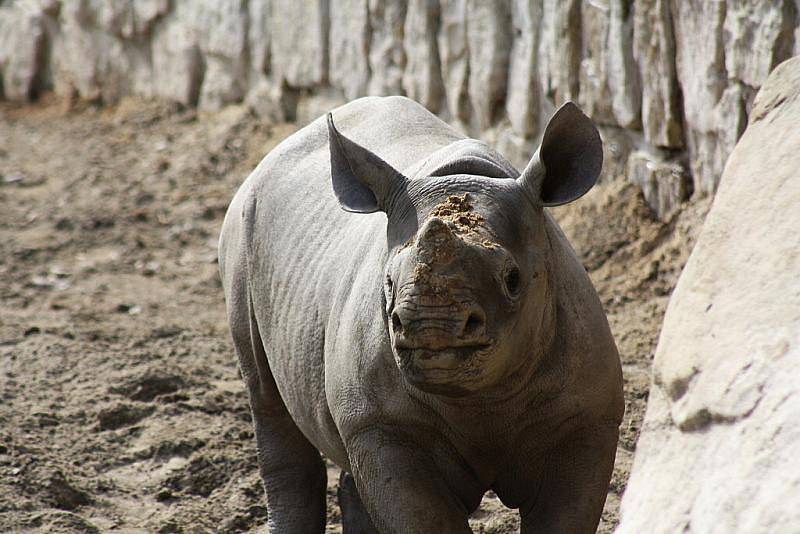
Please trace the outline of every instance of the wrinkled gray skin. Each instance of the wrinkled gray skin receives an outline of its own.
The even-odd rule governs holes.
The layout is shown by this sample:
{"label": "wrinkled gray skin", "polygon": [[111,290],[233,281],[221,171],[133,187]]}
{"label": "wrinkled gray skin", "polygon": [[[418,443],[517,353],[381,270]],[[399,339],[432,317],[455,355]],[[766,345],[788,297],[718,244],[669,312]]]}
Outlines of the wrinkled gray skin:
{"label": "wrinkled gray skin", "polygon": [[[324,532],[326,471],[320,452],[343,468],[340,493],[345,532],[426,533],[470,532],[467,520],[489,488],[521,514],[522,532],[594,532],[602,510],[613,465],[623,405],[619,357],[598,298],[574,252],[544,207],[572,201],[593,186],[602,162],[601,142],[591,122],[571,103],[561,108],[550,122],[541,149],[521,175],[487,144],[465,138],[413,101],[400,97],[359,99],[333,111],[333,120],[319,119],[284,141],[263,160],[236,194],[225,219],[220,242],[220,266],[235,347],[249,393],[272,533]],[[441,209],[448,202],[461,210]]]}

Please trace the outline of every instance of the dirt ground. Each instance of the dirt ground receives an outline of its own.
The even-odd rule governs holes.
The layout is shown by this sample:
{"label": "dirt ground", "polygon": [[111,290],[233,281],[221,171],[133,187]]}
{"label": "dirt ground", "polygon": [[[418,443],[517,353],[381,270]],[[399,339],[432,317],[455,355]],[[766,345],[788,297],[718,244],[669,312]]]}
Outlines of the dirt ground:
{"label": "dirt ground", "polygon": [[[295,129],[292,125],[268,125],[237,106],[210,115],[131,99],[114,108],[72,107],[48,98],[33,107],[0,106],[0,526],[2,532],[231,532],[265,530],[266,502],[260,483],[246,395],[239,378],[228,333],[216,262],[216,240],[225,210],[238,185],[269,149]],[[707,210],[708,200],[693,202],[667,224],[656,222],[635,189],[620,180],[597,188],[583,200],[555,212],[595,282],[610,319],[624,365],[627,413],[622,426],[616,466],[599,532],[610,532],[618,520],[619,500],[627,480],[648,393],[650,363],[666,303]],[[471,520],[475,532],[517,532],[517,517],[489,493]],[[328,532],[340,532],[335,466],[330,466]]]}

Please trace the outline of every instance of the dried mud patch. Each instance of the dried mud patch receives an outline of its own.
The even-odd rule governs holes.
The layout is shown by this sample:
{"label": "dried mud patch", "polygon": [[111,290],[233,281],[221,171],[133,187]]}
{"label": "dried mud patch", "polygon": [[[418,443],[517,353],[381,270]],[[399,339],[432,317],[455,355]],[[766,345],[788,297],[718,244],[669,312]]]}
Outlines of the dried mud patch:
{"label": "dried mud patch", "polygon": [[472,211],[473,207],[470,201],[469,192],[462,195],[451,195],[443,202],[434,207],[430,215],[432,217],[437,217],[452,224],[457,233],[470,233],[479,227],[484,225],[484,218],[479,214]]}
{"label": "dried mud patch", "polygon": [[[0,105],[0,408],[0,532],[103,532],[112,530],[158,532],[237,532],[263,530],[267,518],[247,400],[234,360],[216,262],[216,241],[224,212],[237,187],[268,151],[295,128],[290,125],[266,125],[235,105],[212,115],[134,99],[107,110],[85,107],[71,111],[49,100],[32,108]],[[704,204],[693,204],[667,225],[653,221],[633,188],[614,183],[593,192],[574,205],[553,210],[591,274],[607,310],[625,365],[627,414],[601,531],[610,532],[617,520],[619,496],[624,487],[647,396],[649,365],[665,305],[704,214]],[[469,523],[476,532],[517,532],[517,516],[490,493]],[[340,515],[335,503],[337,470],[329,465],[328,532],[340,532]],[[466,199],[453,201],[451,216],[463,216]]]}

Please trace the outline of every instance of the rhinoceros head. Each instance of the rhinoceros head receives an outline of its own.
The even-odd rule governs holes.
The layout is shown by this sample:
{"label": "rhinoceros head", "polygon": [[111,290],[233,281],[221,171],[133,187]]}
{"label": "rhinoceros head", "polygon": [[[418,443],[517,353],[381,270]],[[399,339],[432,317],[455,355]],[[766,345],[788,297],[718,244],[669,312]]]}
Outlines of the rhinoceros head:
{"label": "rhinoceros head", "polygon": [[574,104],[568,103],[558,110],[546,128],[541,147],[521,174],[481,142],[465,140],[447,148],[437,164],[421,165],[410,180],[368,150],[341,135],[328,115],[333,189],[344,210],[361,213],[384,211],[388,215],[387,236],[389,250],[384,279],[385,319],[395,361],[408,382],[426,392],[450,396],[461,396],[503,384],[503,379],[528,364],[534,366],[553,338],[555,301],[551,282],[554,270],[550,239],[558,234],[548,233],[544,207],[565,204],[583,195],[594,185],[602,165],[602,143],[594,125]]}

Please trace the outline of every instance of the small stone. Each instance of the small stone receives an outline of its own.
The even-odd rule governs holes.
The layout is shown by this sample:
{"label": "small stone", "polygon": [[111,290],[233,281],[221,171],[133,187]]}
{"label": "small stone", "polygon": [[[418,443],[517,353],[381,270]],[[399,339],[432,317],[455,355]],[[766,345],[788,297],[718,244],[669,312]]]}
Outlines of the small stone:
{"label": "small stone", "polygon": [[170,489],[166,488],[162,488],[156,493],[155,498],[158,502],[163,502],[171,500],[174,498],[174,494]]}
{"label": "small stone", "polygon": [[38,334],[42,331],[41,330],[38,326],[31,326],[24,331],[23,336],[27,337]]}
{"label": "small stone", "polygon": [[91,504],[92,500],[87,493],[75,487],[60,471],[56,471],[50,477],[46,486],[46,490],[48,495],[56,507],[66,510],[74,510],[85,505]]}
{"label": "small stone", "polygon": [[145,276],[152,276],[159,272],[160,268],[160,263],[153,261],[146,263],[143,268],[142,273]]}
{"label": "small stone", "polygon": [[122,403],[101,410],[97,415],[98,422],[98,426],[101,431],[117,429],[134,424],[152,413],[152,408]]}
{"label": "small stone", "polygon": [[3,175],[3,182],[7,184],[13,184],[23,182],[26,178],[26,176],[20,173],[11,173],[13,174]]}

